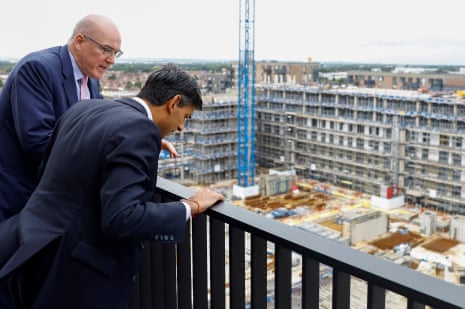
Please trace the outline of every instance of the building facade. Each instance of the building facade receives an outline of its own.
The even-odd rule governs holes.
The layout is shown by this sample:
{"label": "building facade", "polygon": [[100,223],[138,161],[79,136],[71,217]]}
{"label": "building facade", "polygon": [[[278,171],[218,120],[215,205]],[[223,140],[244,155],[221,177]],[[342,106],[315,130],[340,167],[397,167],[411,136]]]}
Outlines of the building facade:
{"label": "building facade", "polygon": [[387,186],[391,188],[393,197],[403,193],[413,203],[465,214],[465,105],[460,98],[434,97],[414,91],[404,91],[380,89],[325,89],[312,87],[277,85],[258,85],[256,104],[256,156],[258,165],[265,167],[287,166],[295,169],[299,176],[316,179],[370,194],[379,195]]}
{"label": "building facade", "polygon": [[[256,83],[277,84],[313,84],[318,82],[319,77],[320,63],[314,62],[310,59],[306,62],[259,61],[255,61]],[[232,66],[235,73],[236,85],[237,83],[237,62],[233,62]]]}
{"label": "building facade", "polygon": [[415,72],[409,71],[387,72],[363,71],[348,71],[345,79],[348,84],[360,87],[379,88],[391,89],[414,90],[423,89],[426,91],[451,91],[464,90],[465,86],[465,74],[452,74],[425,72]]}
{"label": "building facade", "polygon": [[201,111],[195,111],[190,119],[186,122],[186,126],[184,132],[178,132],[166,138],[171,141],[182,156],[177,159],[171,159],[166,157],[160,161],[159,174],[165,177],[177,179],[181,181],[190,182],[197,184],[210,184],[225,180],[228,180],[237,178],[237,147],[238,140],[237,129],[237,96],[232,96],[220,95],[218,99],[211,95],[203,97],[204,103]]}

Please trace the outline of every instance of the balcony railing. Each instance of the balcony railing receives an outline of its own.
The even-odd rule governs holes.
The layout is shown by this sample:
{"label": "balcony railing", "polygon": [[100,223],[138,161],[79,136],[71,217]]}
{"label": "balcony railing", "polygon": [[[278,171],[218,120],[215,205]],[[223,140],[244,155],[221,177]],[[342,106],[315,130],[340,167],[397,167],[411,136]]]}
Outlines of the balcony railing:
{"label": "balcony railing", "polygon": [[[163,308],[225,309],[270,308],[269,282],[272,282],[274,308],[319,308],[322,299],[320,266],[330,267],[332,271],[330,294],[331,308],[339,309],[360,308],[376,309],[465,308],[465,288],[433,277],[383,259],[358,251],[338,242],[298,228],[286,225],[226,202],[218,205],[193,219],[186,235],[186,242],[178,245],[163,245],[153,242],[146,246],[142,269],[139,274],[130,308],[134,309]],[[162,201],[170,201],[189,197],[192,193],[191,189],[159,177],[158,185],[163,197]],[[301,279],[297,296],[292,285],[293,253],[301,257]],[[269,244],[274,248],[274,280],[267,276]],[[394,293],[404,300],[402,307],[390,307],[387,300]],[[365,288],[354,290],[353,281],[362,281]],[[364,299],[364,306],[354,304],[354,298]]]}

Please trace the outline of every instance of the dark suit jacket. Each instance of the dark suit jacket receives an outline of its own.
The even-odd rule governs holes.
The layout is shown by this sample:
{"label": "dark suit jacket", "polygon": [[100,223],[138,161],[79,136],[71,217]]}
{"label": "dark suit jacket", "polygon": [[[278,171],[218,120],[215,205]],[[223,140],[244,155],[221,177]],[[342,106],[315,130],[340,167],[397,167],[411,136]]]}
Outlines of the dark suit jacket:
{"label": "dark suit jacket", "polygon": [[[181,202],[159,203],[152,202],[156,184],[158,159],[161,148],[161,137],[158,127],[148,119],[142,106],[130,99],[125,99],[125,103],[102,100],[81,101],[70,108],[59,121],[45,153],[44,169],[38,186],[19,215],[18,224],[19,248],[0,270],[0,280],[15,271],[23,273],[28,283],[27,293],[38,292],[33,308],[107,308],[111,309],[126,308],[130,296],[134,278],[139,269],[142,251],[141,240],[155,240],[172,243],[183,241],[186,225],[186,208]],[[0,241],[0,252],[4,249]],[[25,299],[31,303],[33,299]]]}
{"label": "dark suit jacket", "polygon": [[[71,60],[66,45],[35,52],[26,56],[17,63],[9,75],[3,89],[0,93],[0,139],[1,143],[0,152],[0,222],[18,212],[24,205],[37,183],[37,171],[45,148],[57,119],[72,105],[78,101],[77,93]],[[90,79],[88,84],[91,96],[95,98],[102,98],[100,93],[98,80]]]}

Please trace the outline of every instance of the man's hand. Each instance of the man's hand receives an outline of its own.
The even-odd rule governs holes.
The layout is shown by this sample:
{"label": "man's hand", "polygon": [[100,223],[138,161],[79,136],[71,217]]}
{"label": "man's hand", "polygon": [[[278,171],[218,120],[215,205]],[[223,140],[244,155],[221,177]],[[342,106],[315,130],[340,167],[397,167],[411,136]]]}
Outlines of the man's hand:
{"label": "man's hand", "polygon": [[162,141],[161,148],[168,151],[170,155],[170,158],[176,158],[179,156],[174,146],[171,142],[167,141],[164,139],[162,139]]}
{"label": "man's hand", "polygon": [[224,196],[217,192],[207,189],[199,189],[193,196],[186,200],[183,200],[183,202],[187,202],[191,209],[191,215],[194,216],[204,212],[205,211],[216,203],[224,200]]}

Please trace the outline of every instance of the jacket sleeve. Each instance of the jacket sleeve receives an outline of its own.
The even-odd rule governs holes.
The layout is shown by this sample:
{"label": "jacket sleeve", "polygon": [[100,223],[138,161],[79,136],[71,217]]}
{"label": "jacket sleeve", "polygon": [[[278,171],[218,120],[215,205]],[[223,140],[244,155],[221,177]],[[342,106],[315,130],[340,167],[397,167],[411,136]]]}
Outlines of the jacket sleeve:
{"label": "jacket sleeve", "polygon": [[51,87],[54,81],[48,69],[41,63],[37,61],[30,61],[21,65],[13,82],[11,97],[12,111],[16,127],[15,129],[22,147],[38,165],[41,159],[43,151],[51,134],[56,121],[54,106],[54,96],[52,92]]}
{"label": "jacket sleeve", "polygon": [[156,184],[158,159],[161,148],[161,139],[158,127],[151,121],[147,119],[142,120],[121,127],[112,136],[107,146],[102,164],[101,208],[102,227],[103,231],[108,237],[141,240],[156,240],[170,242],[181,242],[184,237],[186,222],[186,210],[184,205],[179,201],[167,203],[156,203],[152,201]]}

